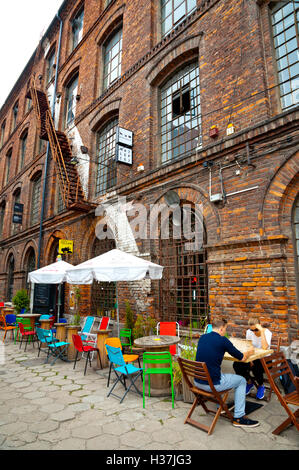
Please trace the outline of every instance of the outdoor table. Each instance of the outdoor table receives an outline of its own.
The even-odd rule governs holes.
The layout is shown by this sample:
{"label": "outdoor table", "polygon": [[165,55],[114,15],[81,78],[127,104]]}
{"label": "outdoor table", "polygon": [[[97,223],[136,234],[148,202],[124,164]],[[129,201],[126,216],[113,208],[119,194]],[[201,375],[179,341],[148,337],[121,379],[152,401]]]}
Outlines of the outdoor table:
{"label": "outdoor table", "polygon": [[[156,336],[148,336],[136,339],[134,342],[135,345],[142,348],[147,352],[158,352],[169,351],[169,347],[180,342],[181,338],[175,336],[171,336],[163,335],[159,336],[155,335]],[[150,392],[152,396],[171,396],[170,376],[167,374],[151,374],[150,379],[151,388]],[[150,364],[149,367],[154,368],[158,368],[162,366],[159,364]],[[145,387],[147,394],[148,392],[148,387]]]}
{"label": "outdoor table", "polygon": [[56,328],[56,338],[60,340],[58,341],[65,341],[66,339],[66,328],[67,324],[65,323],[55,323],[54,325]]}
{"label": "outdoor table", "polygon": [[[109,335],[112,331],[112,329],[108,329],[104,330],[94,330],[90,332],[97,335],[97,347],[99,350],[100,355],[103,368],[108,367],[109,363],[108,358],[106,353],[105,342]],[[97,357],[97,369],[101,369],[101,365],[98,356]]]}
{"label": "outdoor table", "polygon": [[[248,350],[252,348],[254,349],[254,354],[249,357],[246,361],[241,361],[247,363],[248,363],[255,360],[260,359],[269,355],[275,352],[271,349],[264,350],[264,349],[257,348],[253,348],[252,343],[251,341],[239,338],[230,337],[229,339],[235,347],[243,353]],[[227,352],[223,355],[225,360],[235,361],[240,362],[235,358],[228,353]]]}
{"label": "outdoor table", "polygon": [[25,318],[29,318],[30,319],[31,329],[34,330],[35,328],[35,321],[42,315],[40,314],[31,313],[33,314],[26,313],[28,314],[23,313],[25,314],[18,314],[17,317]]}

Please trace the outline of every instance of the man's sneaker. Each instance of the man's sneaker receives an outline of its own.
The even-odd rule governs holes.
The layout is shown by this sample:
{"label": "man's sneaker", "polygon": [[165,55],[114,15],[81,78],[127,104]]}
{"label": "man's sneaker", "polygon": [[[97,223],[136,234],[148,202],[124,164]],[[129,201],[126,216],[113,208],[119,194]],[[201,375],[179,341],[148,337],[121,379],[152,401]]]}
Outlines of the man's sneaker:
{"label": "man's sneaker", "polygon": [[246,388],[246,395],[248,395],[254,386],[255,385],[251,383],[247,383]]}
{"label": "man's sneaker", "polygon": [[247,428],[251,428],[259,426],[261,424],[257,421],[256,421],[249,419],[245,416],[244,416],[240,418],[234,418],[233,422],[233,426],[238,427]]}
{"label": "man's sneaker", "polygon": [[265,387],[263,386],[259,386],[257,390],[256,397],[258,399],[263,399],[265,394]]}

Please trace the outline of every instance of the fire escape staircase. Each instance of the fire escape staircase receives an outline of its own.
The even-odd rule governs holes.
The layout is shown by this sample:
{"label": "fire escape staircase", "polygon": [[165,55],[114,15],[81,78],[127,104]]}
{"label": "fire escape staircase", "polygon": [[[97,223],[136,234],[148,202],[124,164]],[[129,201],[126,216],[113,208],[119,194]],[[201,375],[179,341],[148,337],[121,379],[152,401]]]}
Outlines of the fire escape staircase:
{"label": "fire escape staircase", "polygon": [[71,162],[72,156],[72,152],[67,135],[63,132],[56,130],[51,113],[48,100],[46,93],[36,88],[33,79],[27,91],[27,97],[32,99],[33,106],[35,114],[40,139],[49,141],[51,152],[59,179],[60,188],[65,207],[70,210],[75,210],[85,212],[90,210],[92,205],[86,200],[76,167]]}

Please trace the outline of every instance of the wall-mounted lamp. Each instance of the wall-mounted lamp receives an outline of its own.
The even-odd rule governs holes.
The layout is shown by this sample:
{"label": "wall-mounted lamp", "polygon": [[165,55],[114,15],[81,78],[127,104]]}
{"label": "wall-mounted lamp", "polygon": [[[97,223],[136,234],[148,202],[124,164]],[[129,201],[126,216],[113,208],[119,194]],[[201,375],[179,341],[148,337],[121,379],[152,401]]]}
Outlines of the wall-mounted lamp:
{"label": "wall-mounted lamp", "polygon": [[56,95],[57,104],[58,102],[59,104],[62,94],[61,92],[57,92]]}
{"label": "wall-mounted lamp", "polygon": [[81,95],[79,94],[76,95],[76,100],[79,101],[81,97]]}
{"label": "wall-mounted lamp", "polygon": [[80,149],[82,154],[88,154],[88,148],[85,146],[81,146]]}
{"label": "wall-mounted lamp", "polygon": [[203,167],[206,168],[211,168],[214,164],[214,162],[212,161],[204,161],[203,163]]}

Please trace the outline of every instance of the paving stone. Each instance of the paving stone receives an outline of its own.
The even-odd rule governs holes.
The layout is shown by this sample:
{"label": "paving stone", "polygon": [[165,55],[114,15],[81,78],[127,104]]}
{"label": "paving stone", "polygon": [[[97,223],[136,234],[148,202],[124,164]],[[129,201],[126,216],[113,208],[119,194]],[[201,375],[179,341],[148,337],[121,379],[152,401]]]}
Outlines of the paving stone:
{"label": "paving stone", "polygon": [[39,398],[45,397],[46,393],[45,392],[35,391],[34,392],[30,392],[23,395],[25,399],[26,398],[32,400]]}
{"label": "paving stone", "polygon": [[19,421],[18,422],[8,423],[10,424],[5,424],[0,427],[0,430],[1,434],[9,436],[18,434],[26,431],[27,429],[27,424]]}
{"label": "paving stone", "polygon": [[75,418],[75,414],[71,411],[68,409],[66,409],[54,414],[49,415],[52,420],[61,422],[71,420]]}
{"label": "paving stone", "polygon": [[151,439],[149,434],[143,432],[135,431],[130,431],[120,436],[120,441],[122,445],[125,445],[134,447],[138,449],[140,449],[147,445]]}
{"label": "paving stone", "polygon": [[59,423],[52,420],[47,419],[47,421],[39,422],[34,423],[30,424],[28,428],[31,432],[39,434],[47,433],[55,430],[58,429],[59,425]]}
{"label": "paving stone", "polygon": [[118,437],[106,434],[101,434],[103,435],[88,440],[86,443],[86,449],[89,450],[115,450],[119,449],[120,443],[120,441]]}
{"label": "paving stone", "polygon": [[61,404],[56,402],[55,404],[54,402],[52,403],[43,405],[40,409],[42,412],[52,414],[56,412],[58,412],[62,411],[65,407],[65,405]]}
{"label": "paving stone", "polygon": [[101,425],[93,425],[91,424],[88,426],[73,428],[71,432],[72,436],[75,437],[83,439],[89,439],[102,435],[103,431]]}
{"label": "paving stone", "polygon": [[83,439],[75,438],[69,438],[64,440],[63,440],[58,443],[52,447],[52,450],[85,450],[86,448],[86,444],[84,440]]}

